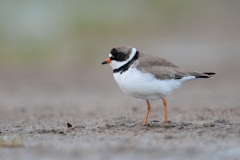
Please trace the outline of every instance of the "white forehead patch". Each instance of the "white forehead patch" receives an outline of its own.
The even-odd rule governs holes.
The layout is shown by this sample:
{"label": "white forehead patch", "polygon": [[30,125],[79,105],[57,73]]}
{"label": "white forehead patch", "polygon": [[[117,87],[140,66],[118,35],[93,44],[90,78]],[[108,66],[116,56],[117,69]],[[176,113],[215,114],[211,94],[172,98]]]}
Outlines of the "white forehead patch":
{"label": "white forehead patch", "polygon": [[112,54],[109,54],[109,57],[112,57]]}

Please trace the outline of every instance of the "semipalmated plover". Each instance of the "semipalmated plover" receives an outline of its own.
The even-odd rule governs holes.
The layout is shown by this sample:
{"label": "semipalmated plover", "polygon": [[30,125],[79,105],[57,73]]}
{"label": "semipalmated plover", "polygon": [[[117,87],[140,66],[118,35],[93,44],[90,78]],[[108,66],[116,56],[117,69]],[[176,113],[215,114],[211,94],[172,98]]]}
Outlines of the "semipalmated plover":
{"label": "semipalmated plover", "polygon": [[183,82],[194,79],[203,78],[210,78],[216,73],[208,72],[204,73],[192,71],[187,71],[164,59],[159,57],[144,54],[140,52],[135,48],[128,46],[116,46],[110,51],[109,56],[106,61],[103,61],[102,64],[109,64],[113,70],[113,74],[114,78],[123,92],[135,98],[142,99],[146,100],[147,104],[147,112],[143,124],[145,125],[147,122],[151,107],[149,101],[149,100],[153,100],[162,99],[164,107],[164,123],[168,123],[167,102],[165,97],[170,94],[174,90],[180,88]]}

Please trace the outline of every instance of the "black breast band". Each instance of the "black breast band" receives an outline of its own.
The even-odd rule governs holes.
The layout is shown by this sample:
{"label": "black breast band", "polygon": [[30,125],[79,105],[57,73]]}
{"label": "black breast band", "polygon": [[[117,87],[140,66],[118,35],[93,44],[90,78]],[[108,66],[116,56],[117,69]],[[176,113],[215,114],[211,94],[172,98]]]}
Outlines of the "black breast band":
{"label": "black breast band", "polygon": [[129,68],[134,61],[138,59],[139,55],[139,52],[137,51],[133,58],[127,63],[122,66],[118,68],[113,70],[113,73],[117,73],[120,72],[120,74],[121,74],[129,69]]}

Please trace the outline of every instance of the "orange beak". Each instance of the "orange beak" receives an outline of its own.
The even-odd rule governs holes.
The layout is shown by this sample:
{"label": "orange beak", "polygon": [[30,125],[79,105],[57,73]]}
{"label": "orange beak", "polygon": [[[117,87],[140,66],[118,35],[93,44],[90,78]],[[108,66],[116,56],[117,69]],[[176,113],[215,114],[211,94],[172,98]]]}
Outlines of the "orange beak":
{"label": "orange beak", "polygon": [[111,62],[111,59],[109,58],[107,58],[107,60],[102,62],[102,64],[107,64]]}

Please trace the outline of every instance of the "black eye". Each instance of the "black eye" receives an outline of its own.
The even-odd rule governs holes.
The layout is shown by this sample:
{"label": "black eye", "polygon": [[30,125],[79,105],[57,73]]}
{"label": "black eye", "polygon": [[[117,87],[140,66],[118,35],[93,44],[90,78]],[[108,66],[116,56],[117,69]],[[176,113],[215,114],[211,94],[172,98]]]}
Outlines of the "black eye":
{"label": "black eye", "polygon": [[118,53],[117,56],[117,58],[122,58],[123,57],[123,53]]}

